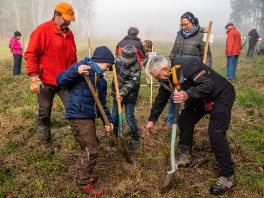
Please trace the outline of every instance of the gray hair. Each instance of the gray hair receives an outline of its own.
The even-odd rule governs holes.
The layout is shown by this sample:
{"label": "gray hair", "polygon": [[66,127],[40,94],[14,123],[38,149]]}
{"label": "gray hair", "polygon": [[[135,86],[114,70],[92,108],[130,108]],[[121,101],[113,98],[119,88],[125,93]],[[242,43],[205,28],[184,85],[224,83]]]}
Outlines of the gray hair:
{"label": "gray hair", "polygon": [[136,27],[130,27],[128,30],[128,35],[136,35],[137,36],[139,32],[138,28]]}
{"label": "gray hair", "polygon": [[161,68],[165,66],[169,66],[170,68],[169,63],[169,62],[167,58],[163,56],[159,55],[158,56],[154,56],[149,58],[148,62],[145,69],[146,74],[150,74],[150,69],[156,70],[160,70],[158,69]]}

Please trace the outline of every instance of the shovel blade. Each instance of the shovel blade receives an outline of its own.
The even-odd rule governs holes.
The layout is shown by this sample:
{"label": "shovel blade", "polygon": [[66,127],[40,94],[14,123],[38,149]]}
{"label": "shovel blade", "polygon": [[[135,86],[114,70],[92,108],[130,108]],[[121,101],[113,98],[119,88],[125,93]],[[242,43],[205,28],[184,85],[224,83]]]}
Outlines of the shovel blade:
{"label": "shovel blade", "polygon": [[173,173],[168,173],[162,187],[160,192],[162,193],[160,194],[164,194],[166,193],[171,189],[174,177],[175,177],[175,172],[171,172]]}
{"label": "shovel blade", "polygon": [[124,139],[121,137],[120,138],[120,146],[122,147],[119,147],[119,146],[115,144],[115,146],[119,153],[125,158],[128,163],[133,164],[133,163],[129,155],[128,150],[125,143]]}

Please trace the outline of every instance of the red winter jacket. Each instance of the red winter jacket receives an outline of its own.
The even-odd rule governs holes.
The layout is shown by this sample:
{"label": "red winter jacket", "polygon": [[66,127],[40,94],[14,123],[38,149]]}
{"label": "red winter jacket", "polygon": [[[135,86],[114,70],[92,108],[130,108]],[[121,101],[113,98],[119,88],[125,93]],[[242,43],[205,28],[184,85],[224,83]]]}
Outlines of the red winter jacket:
{"label": "red winter jacket", "polygon": [[231,27],[227,30],[226,34],[227,34],[226,44],[226,48],[225,52],[226,56],[229,56],[240,55],[240,50],[242,41],[241,40],[241,36],[239,32],[237,31],[235,27]]}
{"label": "red winter jacket", "polygon": [[70,29],[65,30],[65,35],[62,35],[58,27],[54,23],[53,17],[51,20],[44,23],[40,25],[32,32],[28,46],[24,56],[26,61],[26,70],[28,75],[31,76],[38,74],[43,83],[55,86],[58,86],[56,82],[56,78],[58,74],[70,67],[73,63],[77,62],[76,45],[74,39],[74,35]]}

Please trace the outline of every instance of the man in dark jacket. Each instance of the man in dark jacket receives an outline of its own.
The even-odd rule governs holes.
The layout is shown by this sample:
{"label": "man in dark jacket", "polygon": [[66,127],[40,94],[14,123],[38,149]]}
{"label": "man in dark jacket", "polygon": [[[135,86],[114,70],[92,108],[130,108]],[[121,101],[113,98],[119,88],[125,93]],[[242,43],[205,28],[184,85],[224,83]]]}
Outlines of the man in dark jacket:
{"label": "man in dark jacket", "polygon": [[247,52],[247,57],[252,57],[254,50],[259,38],[259,35],[257,31],[256,32],[256,28],[254,25],[252,29],[248,34],[249,37],[250,35],[249,46]]}
{"label": "man in dark jacket", "polygon": [[[204,64],[199,60],[193,57],[173,58],[168,59],[162,56],[156,56],[151,59],[148,64],[146,69],[146,73],[149,73],[161,83],[158,95],[157,95],[146,126],[149,131],[154,127],[154,123],[157,121],[165,106],[172,92],[173,94],[173,102],[178,103],[185,102],[185,107],[181,112],[179,119],[180,139],[178,147],[179,147],[179,156],[175,163],[184,166],[191,166],[192,164],[191,154],[193,142],[194,127],[197,122],[207,114],[210,114],[210,120],[208,129],[208,133],[214,154],[219,165],[219,169],[218,169],[220,177],[210,189],[213,194],[220,194],[231,188],[234,184],[234,165],[231,159],[231,155],[226,136],[226,132],[229,126],[231,117],[231,111],[235,98],[235,92],[231,83],[226,79]],[[176,74],[181,85],[181,91],[177,92],[172,88],[173,82],[170,68],[176,65],[180,65],[181,67]],[[179,78],[179,73],[182,73],[182,78]]]}
{"label": "man in dark jacket", "polygon": [[[138,126],[135,117],[134,112],[140,86],[140,80],[141,72],[140,67],[136,58],[135,49],[134,45],[125,45],[120,55],[116,57],[115,62],[116,60],[116,73],[118,82],[119,92],[120,96],[116,96],[116,93],[114,81],[112,83],[112,88],[113,104],[112,115],[114,122],[113,121],[114,126],[114,130],[116,137],[118,134],[118,113],[117,98],[119,98],[124,105],[126,118],[128,124],[131,132],[133,141],[130,148],[132,150],[136,150],[140,143],[140,138]],[[111,148],[111,141],[109,145]]]}
{"label": "man in dark jacket", "polygon": [[137,59],[139,63],[140,67],[142,67],[142,60],[145,56],[145,52],[142,42],[141,44],[141,39],[137,37],[139,33],[139,32],[138,28],[134,27],[130,27],[128,31],[128,35],[123,38],[125,39],[123,39],[118,43],[116,47],[116,51],[115,55],[117,56],[121,54],[122,52],[122,48],[126,45],[131,45],[135,46]]}

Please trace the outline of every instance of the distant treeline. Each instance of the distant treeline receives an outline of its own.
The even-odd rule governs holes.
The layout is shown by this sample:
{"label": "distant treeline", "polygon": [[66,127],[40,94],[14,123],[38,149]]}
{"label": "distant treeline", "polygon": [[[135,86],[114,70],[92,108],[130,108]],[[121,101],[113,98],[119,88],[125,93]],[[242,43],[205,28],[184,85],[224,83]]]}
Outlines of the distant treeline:
{"label": "distant treeline", "polygon": [[[16,30],[20,31],[25,38],[28,38],[33,30],[40,24],[51,19],[53,17],[54,9],[57,3],[62,2],[62,0],[0,0],[0,18],[1,22],[0,27],[0,39],[4,39],[9,38],[13,35]],[[91,27],[92,22],[92,18],[95,14],[93,8],[93,4],[96,0],[66,0],[73,6],[76,18],[79,19],[72,23],[70,27],[74,32],[78,32],[78,38],[87,38],[88,32],[92,32],[93,30]]]}
{"label": "distant treeline", "polygon": [[261,37],[264,37],[264,0],[230,0],[232,12],[230,15],[230,21],[234,22],[235,25],[238,29],[242,35],[247,35],[247,33],[251,30],[253,26],[256,26],[259,33]]}
{"label": "distant treeline", "polygon": [[[52,18],[55,5],[62,1],[60,0],[0,0],[0,18],[1,22],[0,27],[0,39],[6,39],[11,37],[16,30],[20,31],[23,37],[27,39],[33,30],[40,24]],[[256,26],[261,37],[264,37],[264,0],[230,0],[232,12],[230,15],[230,21],[233,22],[242,35],[246,35],[251,30],[253,26]],[[96,16],[96,12],[94,9],[95,0],[66,0],[72,5],[74,9],[77,20],[71,24],[70,28],[71,28],[78,39],[85,39],[89,34],[92,38],[94,32],[93,25]]]}

